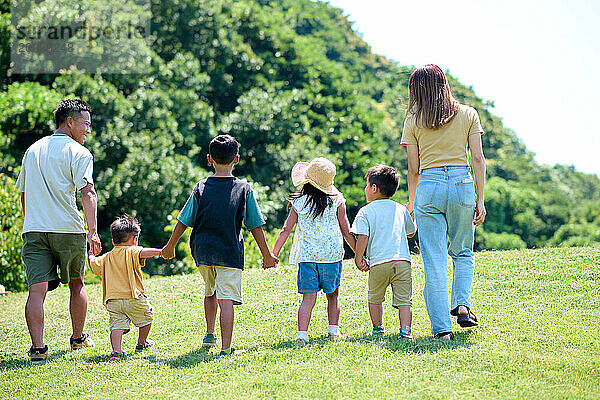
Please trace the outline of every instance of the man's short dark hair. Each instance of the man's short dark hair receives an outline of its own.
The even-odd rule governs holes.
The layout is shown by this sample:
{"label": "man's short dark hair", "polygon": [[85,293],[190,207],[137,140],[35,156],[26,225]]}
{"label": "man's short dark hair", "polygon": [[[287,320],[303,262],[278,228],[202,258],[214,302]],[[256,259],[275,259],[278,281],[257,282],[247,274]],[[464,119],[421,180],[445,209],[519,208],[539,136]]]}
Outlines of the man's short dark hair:
{"label": "man's short dark hair", "polygon": [[87,111],[91,113],[91,106],[86,102],[82,100],[78,99],[63,99],[59,104],[54,112],[54,117],[57,128],[61,126],[67,119],[70,115],[72,117],[81,115],[81,111]]}
{"label": "man's short dark hair", "polygon": [[120,244],[125,242],[129,240],[132,236],[139,236],[141,230],[140,226],[138,222],[135,218],[125,214],[114,221],[110,226],[111,233],[113,242],[116,244]]}
{"label": "man's short dark hair", "polygon": [[209,145],[209,153],[214,161],[218,164],[226,165],[232,162],[237,154],[238,154],[240,145],[232,136],[228,135],[219,135],[212,140]]}
{"label": "man's short dark hair", "polygon": [[397,190],[399,181],[399,175],[396,169],[392,167],[380,164],[378,164],[368,169],[365,178],[369,185],[376,185],[384,196],[388,197],[392,197]]}

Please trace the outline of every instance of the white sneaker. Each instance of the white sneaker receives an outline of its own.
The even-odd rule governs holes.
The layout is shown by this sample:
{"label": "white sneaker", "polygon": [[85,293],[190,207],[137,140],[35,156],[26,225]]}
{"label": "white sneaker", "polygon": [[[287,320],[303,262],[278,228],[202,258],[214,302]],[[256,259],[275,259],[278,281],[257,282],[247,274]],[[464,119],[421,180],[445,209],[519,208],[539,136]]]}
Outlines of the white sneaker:
{"label": "white sneaker", "polygon": [[326,337],[328,338],[326,339],[340,339],[342,338],[342,334],[338,331],[338,332],[334,334],[335,333],[328,332]]}
{"label": "white sneaker", "polygon": [[297,338],[294,342],[294,346],[299,347],[303,347],[307,345],[308,343],[309,342],[302,338]]}

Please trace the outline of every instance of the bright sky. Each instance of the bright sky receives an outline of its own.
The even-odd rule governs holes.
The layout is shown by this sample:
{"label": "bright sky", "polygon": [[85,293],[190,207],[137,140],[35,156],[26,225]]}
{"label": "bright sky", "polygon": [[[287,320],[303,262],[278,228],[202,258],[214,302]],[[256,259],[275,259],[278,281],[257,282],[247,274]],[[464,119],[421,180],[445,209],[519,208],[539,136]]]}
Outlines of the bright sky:
{"label": "bright sky", "polygon": [[540,163],[574,165],[578,171],[600,174],[600,129],[596,119],[600,114],[600,1],[596,0],[452,0],[409,1],[405,0],[329,0],[331,5],[341,8],[354,24],[354,28],[372,48],[374,52],[405,65],[437,64],[468,86],[472,86],[478,96],[495,103],[494,114],[502,118],[505,126],[513,129]]}

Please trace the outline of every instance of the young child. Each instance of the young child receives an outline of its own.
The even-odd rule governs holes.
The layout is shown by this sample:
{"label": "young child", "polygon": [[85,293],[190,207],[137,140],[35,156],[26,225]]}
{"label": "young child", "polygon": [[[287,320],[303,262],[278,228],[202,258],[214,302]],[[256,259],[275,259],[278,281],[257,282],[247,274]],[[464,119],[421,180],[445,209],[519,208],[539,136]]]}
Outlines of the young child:
{"label": "young child", "polygon": [[[397,190],[399,177],[395,168],[379,164],[369,169],[365,176],[367,183],[365,189],[366,200],[369,204],[361,208],[357,214],[351,229],[352,233],[357,235],[355,257],[355,264],[359,270],[368,271],[368,307],[373,326],[373,335],[380,335],[384,333],[382,304],[384,300],[387,287],[391,285],[393,295],[392,306],[398,309],[400,324],[400,337],[411,339],[412,309],[412,279],[411,260],[407,237],[413,237],[417,229],[406,207],[390,199]],[[368,262],[364,261],[365,250]]]}
{"label": "young child", "polygon": [[322,290],[326,295],[328,303],[327,309],[329,325],[327,337],[332,338],[340,338],[341,334],[338,326],[340,310],[339,299],[339,290],[344,252],[343,239],[354,249],[355,239],[350,232],[349,222],[346,214],[345,199],[333,184],[336,169],[334,164],[325,158],[319,157],[309,162],[299,162],[292,168],[292,181],[295,187],[303,186],[299,194],[291,194],[291,209],[282,229],[277,238],[272,252],[277,257],[293,228],[297,224],[289,263],[298,265],[298,275],[297,279],[298,291],[303,297],[298,313],[298,332],[295,345],[301,347],[308,344],[308,328],[318,292]]}
{"label": "young child", "polygon": [[89,256],[89,264],[92,271],[97,275],[102,275],[103,301],[110,315],[110,339],[112,347],[111,360],[122,358],[126,356],[121,347],[123,334],[129,333],[131,321],[139,330],[138,342],[136,346],[136,352],[143,351],[154,344],[151,340],[147,340],[153,319],[153,309],[146,296],[143,283],[141,267],[145,266],[145,258],[161,255],[161,249],[153,248],[145,248],[138,246],[138,240],[141,230],[138,221],[130,216],[124,215],[113,222],[110,227],[114,247],[111,251],[99,257],[95,257],[90,251]]}
{"label": "young child", "polygon": [[205,282],[204,307],[207,331],[202,343],[203,347],[211,347],[216,345],[215,328],[217,309],[220,308],[220,320],[222,348],[220,355],[229,355],[236,351],[231,346],[234,318],[234,305],[242,305],[242,271],[244,267],[244,242],[241,233],[242,223],[250,230],[263,256],[263,268],[274,267],[278,261],[269,251],[262,227],[265,223],[250,185],[232,176],[232,170],[239,161],[239,143],[230,135],[219,135],[210,142],[207,160],[213,166],[215,173],[197,184],[180,213],[174,230],[168,242],[163,249],[163,257],[168,258],[174,257],[177,242],[188,227],[192,227],[190,242],[191,253]]}

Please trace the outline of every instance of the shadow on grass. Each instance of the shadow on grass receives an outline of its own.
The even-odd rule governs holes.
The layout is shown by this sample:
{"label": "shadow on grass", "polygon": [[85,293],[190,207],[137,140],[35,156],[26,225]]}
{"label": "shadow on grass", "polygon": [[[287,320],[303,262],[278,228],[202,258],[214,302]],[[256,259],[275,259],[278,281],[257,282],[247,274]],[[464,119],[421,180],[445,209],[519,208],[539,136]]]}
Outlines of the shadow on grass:
{"label": "shadow on grass", "polygon": [[474,331],[467,330],[454,333],[454,337],[452,341],[444,341],[430,337],[426,337],[416,338],[412,340],[401,338],[397,335],[391,335],[373,336],[369,334],[348,337],[343,340],[350,342],[369,343],[373,345],[377,345],[394,352],[421,353],[435,353],[441,350],[472,347],[473,343],[469,340]]}
{"label": "shadow on grass", "polygon": [[67,352],[66,350],[62,350],[54,353],[51,353],[45,361],[37,363],[33,363],[29,360],[28,356],[21,357],[16,354],[12,354],[9,356],[14,356],[15,358],[8,359],[4,357],[0,359],[0,371],[4,371],[17,369],[32,366],[43,365],[47,363],[51,362],[56,359],[63,357]]}
{"label": "shadow on grass", "polygon": [[192,367],[198,364],[212,361],[219,358],[218,353],[209,353],[209,349],[200,347],[188,353],[184,354],[172,359],[162,359],[158,358],[154,355],[149,355],[142,357],[152,363],[162,363],[176,369]]}

